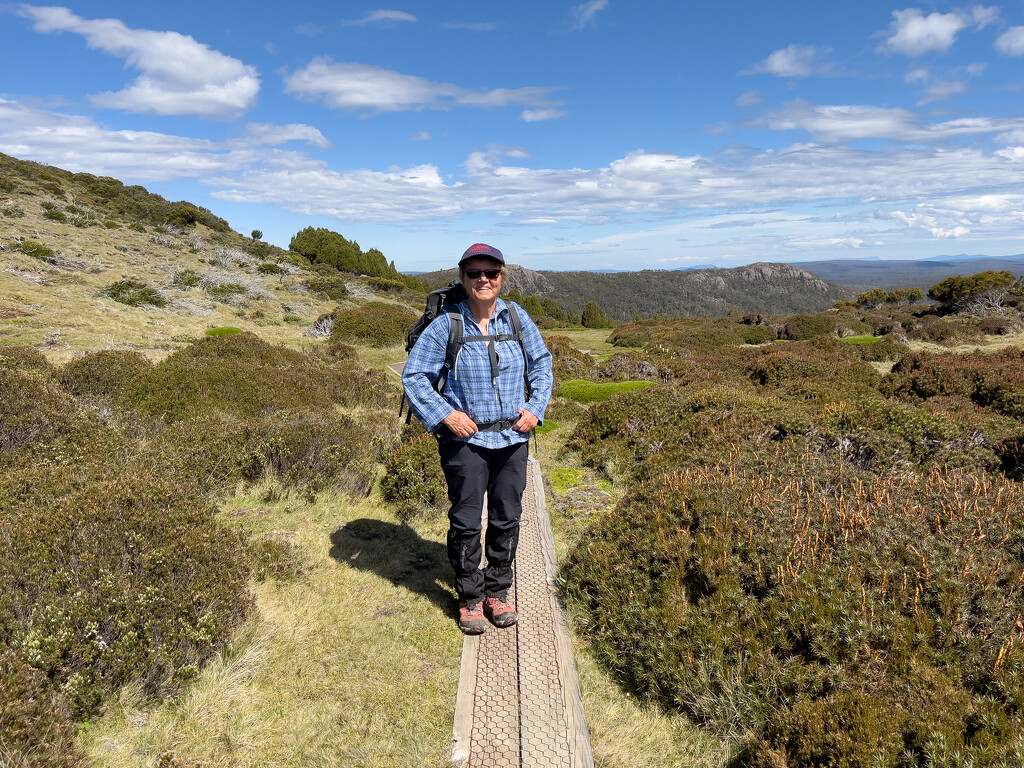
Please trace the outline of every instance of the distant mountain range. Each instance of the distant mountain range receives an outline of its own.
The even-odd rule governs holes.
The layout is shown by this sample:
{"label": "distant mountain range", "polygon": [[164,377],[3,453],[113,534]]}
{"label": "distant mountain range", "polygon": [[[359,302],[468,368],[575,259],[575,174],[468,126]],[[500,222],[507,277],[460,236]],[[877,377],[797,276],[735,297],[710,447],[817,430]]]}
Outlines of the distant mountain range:
{"label": "distant mountain range", "polygon": [[[554,298],[562,308],[580,313],[588,301],[596,301],[602,310],[620,321],[632,320],[636,315],[695,316],[722,316],[731,312],[783,314],[815,312],[830,308],[839,300],[854,297],[852,290],[819,278],[807,271],[789,264],[758,263],[731,269],[669,270],[603,273],[582,271],[572,272],[536,271],[512,265],[508,269],[507,289],[515,288],[525,295]],[[441,285],[458,276],[455,269],[419,275],[429,285]]]}
{"label": "distant mountain range", "polygon": [[812,273],[823,279],[840,284],[858,292],[878,287],[888,290],[916,287],[925,290],[944,279],[954,275],[967,275],[990,270],[998,271],[1009,270],[1016,276],[1024,276],[1024,254],[1006,257],[971,256],[962,254],[958,256],[939,257],[917,260],[902,260],[844,259],[794,263],[793,265]]}

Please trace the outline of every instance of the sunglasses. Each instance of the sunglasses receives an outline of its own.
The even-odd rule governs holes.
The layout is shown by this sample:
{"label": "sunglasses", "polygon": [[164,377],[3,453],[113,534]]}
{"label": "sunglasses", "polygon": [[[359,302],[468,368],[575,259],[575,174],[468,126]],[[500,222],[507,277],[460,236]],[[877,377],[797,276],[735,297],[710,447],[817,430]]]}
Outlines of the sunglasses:
{"label": "sunglasses", "polygon": [[464,273],[469,280],[477,280],[483,275],[489,280],[497,280],[501,274],[501,269],[477,269],[471,268],[465,270]]}

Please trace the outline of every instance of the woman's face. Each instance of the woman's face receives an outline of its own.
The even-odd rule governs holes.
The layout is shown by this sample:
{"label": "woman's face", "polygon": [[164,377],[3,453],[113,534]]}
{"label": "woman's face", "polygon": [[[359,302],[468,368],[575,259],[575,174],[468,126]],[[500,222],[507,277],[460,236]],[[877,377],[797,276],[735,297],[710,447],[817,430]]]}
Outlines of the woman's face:
{"label": "woman's face", "polygon": [[[488,278],[482,271],[498,269],[502,266],[494,260],[486,257],[475,257],[465,261],[461,267],[460,275],[470,299],[488,302],[496,298],[500,292],[503,281],[503,273],[495,279]],[[481,270],[479,277],[472,279],[467,275],[467,270]]]}

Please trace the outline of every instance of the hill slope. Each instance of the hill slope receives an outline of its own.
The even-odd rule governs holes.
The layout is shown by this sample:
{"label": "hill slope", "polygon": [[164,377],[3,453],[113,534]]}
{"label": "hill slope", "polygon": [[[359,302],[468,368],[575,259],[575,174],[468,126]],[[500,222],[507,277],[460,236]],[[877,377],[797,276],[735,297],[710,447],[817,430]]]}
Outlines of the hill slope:
{"label": "hill slope", "polygon": [[[837,300],[851,298],[854,292],[793,265],[768,263],[757,263],[732,269],[707,269],[688,271],[651,270],[611,273],[536,271],[514,266],[510,267],[506,289],[516,288],[525,295],[554,298],[563,308],[579,313],[591,299],[618,321],[632,320],[636,315],[722,316],[734,311],[779,314],[816,312],[831,308]],[[455,269],[419,275],[428,284],[441,284],[457,276]]]}

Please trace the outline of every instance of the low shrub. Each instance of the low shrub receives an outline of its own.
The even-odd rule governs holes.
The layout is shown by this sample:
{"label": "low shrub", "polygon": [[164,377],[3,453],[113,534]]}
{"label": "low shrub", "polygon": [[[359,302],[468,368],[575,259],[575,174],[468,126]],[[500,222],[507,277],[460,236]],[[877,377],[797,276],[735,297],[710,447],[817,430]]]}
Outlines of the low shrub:
{"label": "low shrub", "polygon": [[291,313],[285,313],[282,318],[283,322],[293,324],[301,324],[305,321],[298,315]]}
{"label": "low shrub", "polygon": [[15,369],[27,371],[44,372],[50,371],[51,367],[45,355],[32,347],[24,346],[0,346],[0,368]]}
{"label": "low shrub", "polygon": [[165,307],[168,303],[167,299],[158,291],[145,283],[134,279],[125,279],[114,283],[101,290],[101,295],[128,306],[146,306]]}
{"label": "low shrub", "polygon": [[0,643],[13,648],[33,667],[44,672],[67,699],[78,718],[96,712],[106,694],[130,680],[138,680],[151,695],[160,696],[193,677],[200,664],[217,652],[251,605],[244,588],[248,577],[240,537],[215,523],[213,504],[197,499],[197,486],[186,477],[155,473],[151,464],[129,460],[100,462],[89,458],[89,452],[112,450],[106,436],[79,444],[75,462],[58,470],[44,464],[9,473],[0,481],[0,528],[19,531],[19,536],[0,539],[0,581],[9,586],[0,597]]}
{"label": "low shrub", "polygon": [[1019,333],[1022,327],[1020,321],[1012,317],[1000,316],[988,316],[979,321],[978,327],[981,332],[987,335],[1013,335]]}
{"label": "low shrub", "polygon": [[192,269],[183,269],[176,271],[172,279],[172,284],[179,289],[186,289],[200,285],[202,281],[201,275]]}
{"label": "low shrub", "polygon": [[595,374],[596,370],[595,361],[593,357],[578,350],[566,335],[552,335],[545,339],[546,345],[552,354],[553,370],[556,381],[563,381],[568,379],[589,378]]}
{"label": "low shrub", "polygon": [[39,242],[28,240],[24,240],[17,243],[15,249],[20,251],[33,258],[52,264],[57,263],[57,257],[55,252],[47,246]]}
{"label": "low shrub", "polygon": [[234,327],[212,327],[203,332],[205,336],[212,337],[222,337],[242,333],[241,329]]}
{"label": "low shrub", "polygon": [[381,486],[383,500],[396,506],[397,514],[401,520],[406,521],[439,512],[447,498],[447,488],[439,457],[436,439],[429,434],[421,434],[397,446],[387,460]]}
{"label": "low shrub", "polygon": [[51,209],[44,210],[42,214],[44,218],[61,223],[67,223],[67,217],[64,212],[57,208],[49,208]]}
{"label": "low shrub", "polygon": [[28,443],[71,432],[76,427],[78,410],[71,399],[46,375],[24,370],[19,370],[0,367],[0,392],[4,393],[0,401],[0,456],[12,453]]}
{"label": "low shrub", "polygon": [[381,277],[375,277],[367,280],[367,285],[372,289],[387,293],[400,293],[406,289],[406,285],[399,281]]}
{"label": "low shrub", "polygon": [[143,354],[133,351],[104,350],[91,353],[71,361],[62,367],[57,373],[57,378],[66,391],[77,397],[88,396],[115,397],[131,385],[141,376],[152,368],[152,364]]}
{"label": "low shrub", "polygon": [[290,542],[274,535],[264,535],[252,538],[248,543],[246,551],[253,577],[258,580],[275,579],[281,581],[294,581],[308,572],[308,566],[303,559],[300,550]]}
{"label": "low shrub", "polygon": [[335,301],[339,301],[347,297],[349,294],[345,278],[337,275],[318,275],[308,277],[306,284],[311,291],[323,294],[327,298]]}
{"label": "low shrub", "polygon": [[334,405],[377,407],[386,403],[392,391],[382,372],[362,370],[350,364],[331,364],[282,347],[270,345],[248,332],[206,337],[174,353],[146,372],[117,397],[118,404],[145,416],[156,417],[168,423],[215,413],[223,413],[245,418],[293,410],[297,408],[331,410]]}
{"label": "low shrub", "polygon": [[828,459],[788,458],[769,447],[758,466],[745,470],[729,461],[670,474],[635,488],[611,515],[602,516],[582,537],[563,569],[568,597],[582,612],[582,633],[593,638],[600,657],[629,687],[729,734],[750,734],[737,766],[921,765],[929,749],[984,765],[1006,765],[1020,747],[1015,722],[1024,698],[1024,655],[1015,621],[1024,607],[1024,550],[1016,545],[1024,522],[1024,498],[1013,484],[949,470],[894,478],[866,477]]}
{"label": "low shrub", "polygon": [[0,214],[8,218],[21,218],[25,216],[24,210],[19,206],[15,204],[10,204],[0,207]]}
{"label": "low shrub", "polygon": [[49,768],[84,768],[85,762],[75,746],[75,727],[66,701],[46,684],[46,679],[40,672],[30,667],[11,650],[0,652],[0,743],[0,750],[5,766],[45,766]]}
{"label": "low shrub", "polygon": [[284,270],[277,264],[272,262],[263,262],[257,265],[257,270],[260,274],[269,275],[279,275],[284,274]]}
{"label": "low shrub", "polygon": [[355,309],[339,310],[334,313],[334,326],[330,340],[351,343],[359,343],[374,347],[381,347],[395,345],[403,342],[418,317],[412,311],[400,306],[381,302],[369,302],[361,307]]}
{"label": "low shrub", "polygon": [[225,282],[224,283],[212,284],[204,286],[207,294],[212,300],[227,303],[239,296],[246,294],[249,290],[244,286],[237,283]]}

